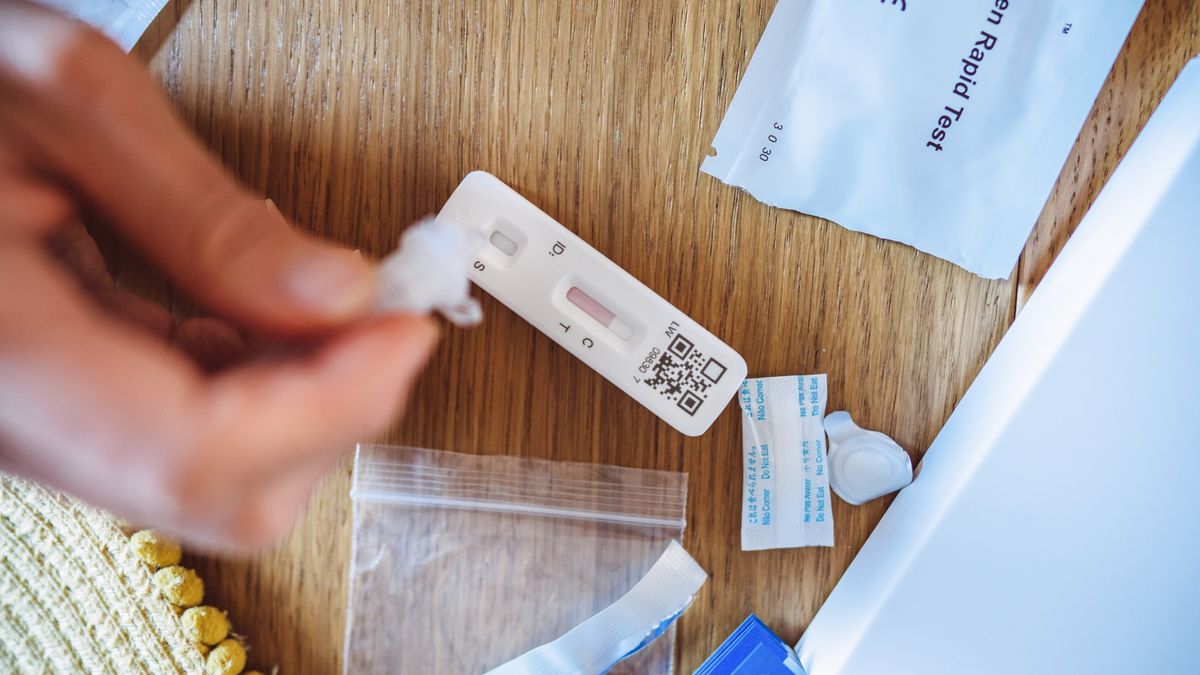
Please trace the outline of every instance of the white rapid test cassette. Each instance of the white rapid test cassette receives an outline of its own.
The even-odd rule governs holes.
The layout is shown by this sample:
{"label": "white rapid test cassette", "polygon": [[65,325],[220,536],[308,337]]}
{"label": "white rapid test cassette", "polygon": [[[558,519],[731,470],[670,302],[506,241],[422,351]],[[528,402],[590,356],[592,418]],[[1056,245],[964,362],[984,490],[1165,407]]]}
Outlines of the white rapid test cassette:
{"label": "white rapid test cassette", "polygon": [[475,283],[679,431],[693,437],[705,432],[739,389],[748,369],[742,356],[495,177],[478,170],[467,175],[437,217],[481,231],[489,243],[474,262],[469,274]]}

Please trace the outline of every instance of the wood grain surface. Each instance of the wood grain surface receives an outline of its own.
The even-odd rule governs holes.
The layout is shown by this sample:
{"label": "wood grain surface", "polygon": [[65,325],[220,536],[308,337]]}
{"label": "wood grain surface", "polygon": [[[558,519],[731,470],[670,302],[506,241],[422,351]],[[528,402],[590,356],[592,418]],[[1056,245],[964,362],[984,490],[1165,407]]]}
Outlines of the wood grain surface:
{"label": "wood grain surface", "polygon": [[[299,226],[377,256],[390,251],[405,225],[438,209],[464,174],[476,168],[493,172],[746,356],[752,376],[828,372],[831,409],[849,409],[863,425],[888,432],[919,459],[1185,61],[1200,50],[1200,4],[1189,0],[1148,0],[1084,128],[1012,279],[987,282],[940,260],[800,214],[769,208],[697,170],[773,7],[773,0],[691,2],[466,0],[456,2],[323,0],[269,3],[228,0],[177,0],[156,22],[137,50],[160,79],[188,124],[252,188],[273,199]],[[473,331],[446,328],[442,344],[401,421],[385,436],[388,442],[477,453],[499,453],[686,471],[691,482],[686,546],[713,577],[679,626],[679,672],[693,670],[749,612],[756,612],[786,640],[796,641],[884,511],[887,499],[856,508],[835,501],[835,548],[740,552],[740,419],[731,409],[702,438],[685,439],[492,299],[483,298],[487,322]],[[350,535],[349,460],[315,494],[306,516],[282,547],[255,559],[191,559],[208,583],[210,602],[222,606],[253,647],[251,665],[294,673],[340,673]],[[120,251],[112,264],[120,282],[186,312],[192,305]]]}

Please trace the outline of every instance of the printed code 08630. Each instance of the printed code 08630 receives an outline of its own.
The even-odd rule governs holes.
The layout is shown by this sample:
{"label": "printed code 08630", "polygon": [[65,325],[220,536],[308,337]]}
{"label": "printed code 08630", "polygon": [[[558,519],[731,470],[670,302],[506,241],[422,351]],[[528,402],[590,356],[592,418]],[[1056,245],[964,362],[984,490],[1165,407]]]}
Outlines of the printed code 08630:
{"label": "printed code 08630", "polygon": [[652,350],[644,383],[672,402],[683,411],[694,416],[707,397],[709,390],[722,379],[726,372],[726,366],[697,349],[694,343],[681,333],[675,333],[666,349],[657,354],[657,359],[653,358],[658,350]]}

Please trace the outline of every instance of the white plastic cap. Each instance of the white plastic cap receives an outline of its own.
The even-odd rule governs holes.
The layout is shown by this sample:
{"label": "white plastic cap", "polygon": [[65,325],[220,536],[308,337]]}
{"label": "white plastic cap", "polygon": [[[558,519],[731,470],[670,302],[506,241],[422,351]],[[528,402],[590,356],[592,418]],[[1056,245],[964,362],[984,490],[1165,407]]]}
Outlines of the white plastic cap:
{"label": "white plastic cap", "polygon": [[375,309],[382,313],[408,313],[422,315],[436,310],[454,324],[465,327],[477,325],[482,319],[482,311],[477,300],[470,296],[470,283],[467,270],[485,242],[481,234],[448,221],[428,217],[406,229],[401,239],[400,247],[382,261],[379,271],[379,289]]}
{"label": "white plastic cap", "polygon": [[862,429],[855,424],[848,412],[840,411],[825,416],[824,426],[830,442],[830,450],[828,454],[830,486],[837,495],[850,504],[857,505],[896,491],[910,484],[913,476],[911,460],[906,452],[891,438],[879,432]]}

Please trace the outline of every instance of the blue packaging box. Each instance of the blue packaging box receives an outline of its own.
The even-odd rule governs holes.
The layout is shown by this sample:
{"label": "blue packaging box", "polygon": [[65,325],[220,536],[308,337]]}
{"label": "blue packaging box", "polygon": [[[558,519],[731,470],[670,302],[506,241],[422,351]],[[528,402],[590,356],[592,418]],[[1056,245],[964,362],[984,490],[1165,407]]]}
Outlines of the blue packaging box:
{"label": "blue packaging box", "polygon": [[750,614],[742,623],[702,665],[695,671],[694,675],[806,675],[793,649],[771,631],[756,615]]}

